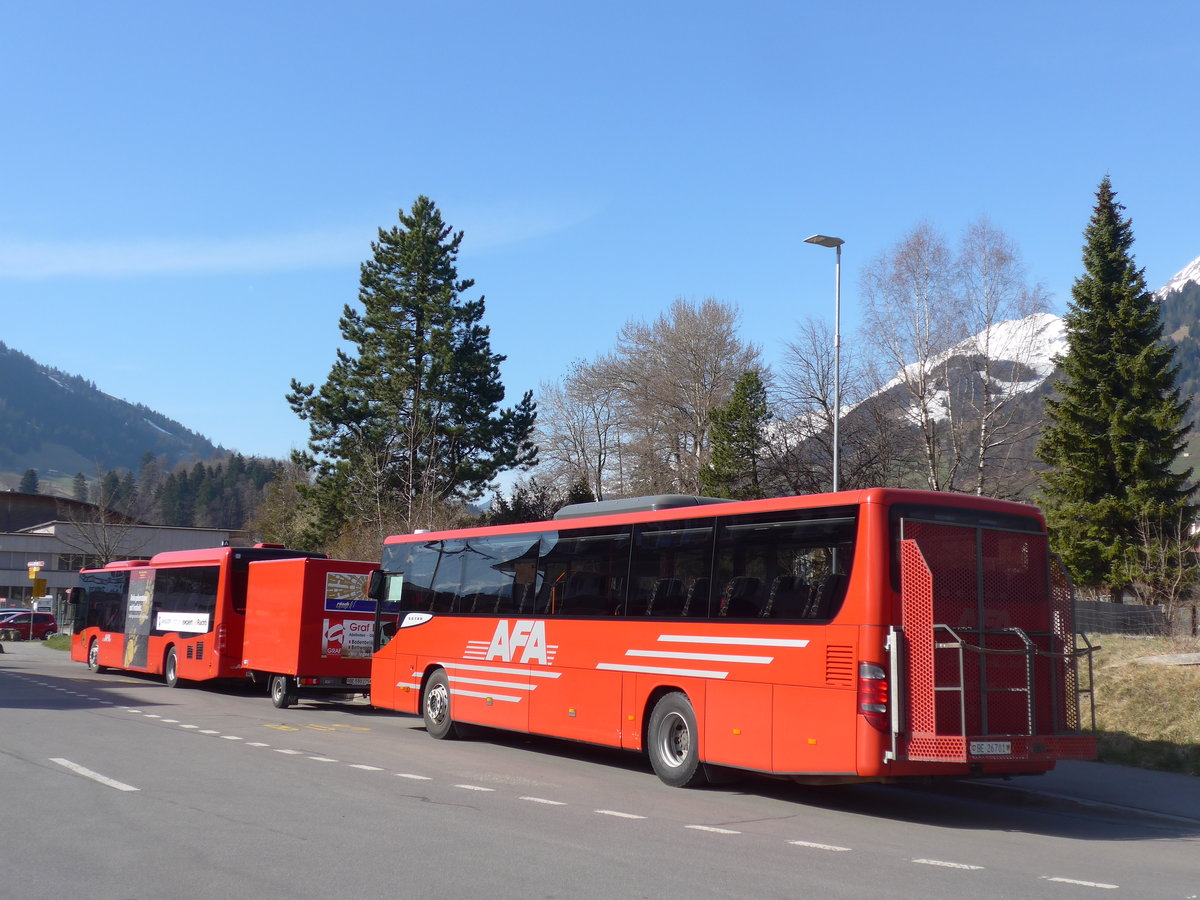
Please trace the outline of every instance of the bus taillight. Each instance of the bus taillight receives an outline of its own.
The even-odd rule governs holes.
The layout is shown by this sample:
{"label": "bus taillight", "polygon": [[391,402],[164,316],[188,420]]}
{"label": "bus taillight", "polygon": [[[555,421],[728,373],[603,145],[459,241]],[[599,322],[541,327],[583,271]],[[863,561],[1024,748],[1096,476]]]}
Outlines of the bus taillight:
{"label": "bus taillight", "polygon": [[223,653],[226,651],[228,630],[226,625],[223,623],[218,626],[216,633],[216,648],[218,653]]}
{"label": "bus taillight", "polygon": [[888,715],[888,689],[887,674],[883,667],[874,663],[860,662],[859,669],[857,698],[859,714],[865,717],[872,726],[881,731],[887,731],[889,726]]}

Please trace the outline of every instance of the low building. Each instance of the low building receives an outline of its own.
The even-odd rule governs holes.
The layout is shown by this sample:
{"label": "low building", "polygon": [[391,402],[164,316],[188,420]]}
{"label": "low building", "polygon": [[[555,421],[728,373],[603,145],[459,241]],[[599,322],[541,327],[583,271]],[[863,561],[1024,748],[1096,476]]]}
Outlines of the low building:
{"label": "low building", "polygon": [[114,559],[147,558],[158,552],[250,543],[249,533],[241,530],[147,525],[99,509],[91,505],[53,496],[0,492],[0,607],[30,607],[35,582],[30,576],[30,563],[41,563],[37,578],[46,580],[45,596],[53,602],[51,610],[62,620],[64,591],[76,585],[80,568],[100,566]]}

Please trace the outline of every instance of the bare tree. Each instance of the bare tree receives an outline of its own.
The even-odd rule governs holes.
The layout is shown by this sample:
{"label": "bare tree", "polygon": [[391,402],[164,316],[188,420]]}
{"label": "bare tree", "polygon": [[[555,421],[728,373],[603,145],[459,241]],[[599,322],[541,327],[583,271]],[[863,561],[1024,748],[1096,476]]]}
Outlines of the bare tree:
{"label": "bare tree", "polygon": [[1048,303],[1043,288],[1028,286],[1016,246],[1007,235],[993,226],[985,217],[969,226],[961,245],[958,264],[958,284],[964,304],[968,336],[964,347],[976,368],[976,376],[970,379],[963,410],[974,437],[974,467],[973,488],[976,493],[1004,493],[991,470],[999,459],[1037,426],[1028,422],[1022,423],[1017,416],[1019,397],[1045,373],[1034,373],[1031,368],[1041,353],[1042,335],[1052,317],[1043,314]]}
{"label": "bare tree", "polygon": [[597,499],[603,499],[609,491],[619,495],[623,493],[624,475],[621,465],[621,409],[618,386],[603,369],[602,364],[574,361],[561,382],[542,382],[539,391],[539,416],[535,428],[539,448],[540,468],[548,482],[564,488],[583,482]]}
{"label": "bare tree", "polygon": [[642,489],[699,493],[700,472],[707,459],[710,413],[727,401],[738,378],[747,371],[762,371],[759,347],[742,341],[736,333],[740,314],[735,306],[709,298],[696,305],[679,298],[651,324],[630,320],[619,333],[615,352],[604,360],[602,368],[610,385],[619,392],[626,445],[633,456],[633,471]]}
{"label": "bare tree", "polygon": [[1114,569],[1114,577],[1124,580],[1129,591],[1144,605],[1160,607],[1169,626],[1182,608],[1195,606],[1197,588],[1200,584],[1200,557],[1197,552],[1197,537],[1190,532],[1185,514],[1181,511],[1173,520],[1152,520],[1146,513],[1140,517],[1138,525],[1138,540],[1130,544],[1130,554],[1119,560]]}
{"label": "bare tree", "polygon": [[539,477],[565,490],[583,481],[597,498],[664,492],[699,493],[701,468],[708,462],[710,417],[713,410],[727,402],[738,378],[746,371],[763,371],[758,347],[744,342],[736,335],[739,316],[736,306],[709,299],[697,304],[679,299],[652,323],[632,319],[620,331],[614,351],[587,362],[575,362],[560,384],[542,384],[539,400],[538,432],[541,463]]}
{"label": "bare tree", "polygon": [[116,560],[136,558],[146,546],[148,538],[138,531],[138,526],[145,524],[146,513],[153,504],[153,499],[142,493],[135,493],[131,496],[115,474],[110,478],[97,474],[92,487],[93,503],[71,502],[62,501],[58,505],[58,516],[66,525],[55,534],[62,543],[82,557],[88,566],[101,566]]}
{"label": "bare tree", "polygon": [[955,453],[954,429],[943,424],[948,417],[949,403],[944,379],[939,378],[939,363],[947,350],[964,337],[963,308],[953,292],[953,257],[943,238],[923,222],[868,268],[863,278],[864,324],[886,365],[896,372],[894,382],[902,388],[907,400],[903,413],[920,434],[924,450],[926,483],[931,490],[943,490],[953,482],[961,455]]}
{"label": "bare tree", "polygon": [[[1034,426],[1021,421],[1019,400],[1047,374],[1035,371],[1034,364],[1045,354],[1043,333],[1052,317],[1037,314],[1046,307],[1044,290],[1027,285],[1017,249],[1011,239],[983,218],[968,227],[956,254],[928,224],[921,224],[867,268],[863,280],[865,340],[877,348],[881,364],[897,374],[880,389],[901,394],[903,415],[921,439],[925,485],[934,490],[969,490],[978,493],[1013,493],[1014,462],[1022,457],[1024,443]],[[1028,459],[1014,467],[1028,473]]]}
{"label": "bare tree", "polygon": [[[834,409],[834,349],[832,332],[825,321],[809,318],[800,323],[796,337],[785,343],[782,357],[770,385],[775,418],[768,432],[768,483],[775,492],[798,494],[828,491],[832,483],[832,440]],[[878,378],[853,346],[843,348],[841,356],[840,485],[847,489],[903,484],[910,475],[914,448],[909,432],[897,419],[897,412],[880,399]]]}

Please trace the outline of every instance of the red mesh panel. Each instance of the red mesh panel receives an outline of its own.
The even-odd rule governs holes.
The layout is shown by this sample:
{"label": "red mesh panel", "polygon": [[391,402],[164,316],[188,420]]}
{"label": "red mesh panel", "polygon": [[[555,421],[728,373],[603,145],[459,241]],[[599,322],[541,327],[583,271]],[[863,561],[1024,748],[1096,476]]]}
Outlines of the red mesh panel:
{"label": "red mesh panel", "polygon": [[1049,630],[1050,609],[1047,603],[1047,544],[1045,535],[991,531],[981,531],[983,605],[985,610],[985,626],[990,629],[1017,627],[1027,632],[1045,632]]}
{"label": "red mesh panel", "polygon": [[915,738],[935,736],[937,719],[935,706],[933,628],[933,576],[914,540],[906,539],[901,542],[902,622],[906,639],[909,733]]}
{"label": "red mesh panel", "polygon": [[946,525],[907,521],[904,525],[904,538],[915,540],[933,576],[933,618],[936,622],[950,625],[956,629],[978,627],[979,603],[977,584],[975,529]]}

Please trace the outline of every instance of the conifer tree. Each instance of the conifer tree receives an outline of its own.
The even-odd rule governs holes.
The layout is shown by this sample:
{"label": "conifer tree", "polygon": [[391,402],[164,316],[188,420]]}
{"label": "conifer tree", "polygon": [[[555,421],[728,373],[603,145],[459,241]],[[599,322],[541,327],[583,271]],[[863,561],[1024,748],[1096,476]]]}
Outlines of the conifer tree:
{"label": "conifer tree", "polygon": [[758,373],[752,370],[740,376],[727,403],[710,414],[710,462],[701,472],[701,488],[708,495],[733,499],[757,499],[763,497],[758,460],[765,440],[765,426],[770,419],[765,388]]}
{"label": "conifer tree", "polygon": [[1158,309],[1132,256],[1133,232],[1107,176],[1101,181],[1091,219],[1085,231],[1084,274],[1075,280],[1067,316],[1067,352],[1057,360],[1062,373],[1055,398],[1047,399],[1047,423],[1037,454],[1050,468],[1044,475],[1044,504],[1054,544],[1079,585],[1109,590],[1116,599],[1134,575],[1146,536],[1188,527],[1194,519],[1192,470],[1178,471],[1174,468],[1188,433],[1188,400],[1182,400],[1175,384],[1174,349],[1161,344],[1162,329]]}
{"label": "conifer tree", "polygon": [[348,522],[364,523],[380,531],[430,526],[444,502],[477,499],[500,471],[530,466],[537,454],[529,439],[536,413],[531,391],[513,408],[500,408],[505,394],[498,367],[505,357],[491,352],[489,327],[483,325],[484,299],[466,300],[461,297],[475,282],[458,277],[456,263],[463,232],[453,233],[432,201],[421,195],[391,230],[380,229],[372,257],[361,266],[359,309],[346,305],[339,323],[342,337],[353,349],[340,351],[325,383],[318,388],[293,380],[286,400],[310,428],[309,452],[297,454],[296,461],[316,474],[315,484],[302,491],[316,514],[313,541],[324,543]]}
{"label": "conifer tree", "polygon": [[24,474],[20,482],[19,489],[20,493],[38,494],[40,490],[38,474],[35,469],[29,467]]}

